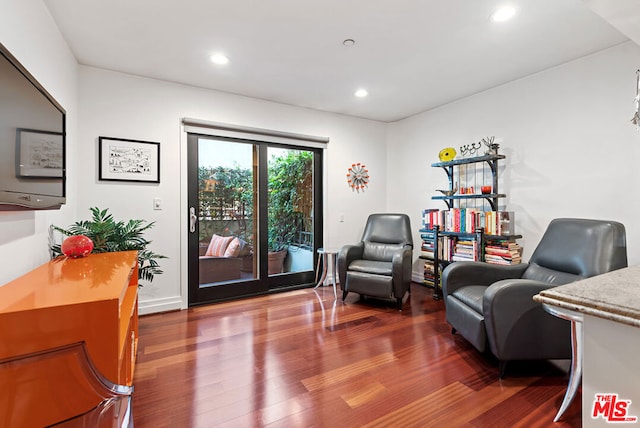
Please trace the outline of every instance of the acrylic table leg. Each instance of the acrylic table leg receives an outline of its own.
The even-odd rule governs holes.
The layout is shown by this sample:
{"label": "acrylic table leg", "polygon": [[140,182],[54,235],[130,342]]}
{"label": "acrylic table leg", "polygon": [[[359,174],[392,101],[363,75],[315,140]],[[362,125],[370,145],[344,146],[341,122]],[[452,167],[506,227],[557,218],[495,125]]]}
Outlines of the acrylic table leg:
{"label": "acrylic table leg", "polygon": [[314,282],[318,283],[318,278],[320,270],[321,256],[320,254],[319,254],[317,263],[315,276],[315,280]]}
{"label": "acrylic table leg", "polygon": [[559,420],[572,402],[580,386],[582,378],[583,346],[583,315],[575,311],[543,303],[544,310],[553,315],[570,322],[571,330],[571,339],[572,353],[569,383],[563,401],[559,410],[554,419],[554,423]]}
{"label": "acrylic table leg", "polygon": [[337,255],[334,251],[334,253],[331,253],[332,269],[332,282],[334,293],[334,298],[337,299]]}
{"label": "acrylic table leg", "polygon": [[317,288],[322,285],[325,280],[327,276],[327,253],[325,252],[321,252],[322,258],[322,262],[323,266],[321,278],[320,279],[314,288]]}
{"label": "acrylic table leg", "polygon": [[583,345],[582,322],[576,321],[571,321],[572,353],[571,368],[569,382],[563,401],[559,410],[553,421],[557,422],[562,416],[574,399],[581,382],[582,374],[582,359]]}

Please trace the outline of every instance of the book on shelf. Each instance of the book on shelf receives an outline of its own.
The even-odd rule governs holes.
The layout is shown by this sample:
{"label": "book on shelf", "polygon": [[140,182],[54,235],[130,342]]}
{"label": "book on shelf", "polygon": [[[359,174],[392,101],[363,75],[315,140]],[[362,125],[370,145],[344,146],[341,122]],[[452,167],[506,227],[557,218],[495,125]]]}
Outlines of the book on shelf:
{"label": "book on shelf", "polygon": [[476,245],[475,242],[477,241],[467,241],[460,240],[456,241],[456,247],[460,248],[461,249],[466,249],[470,251],[475,250]]}
{"label": "book on shelf", "polygon": [[484,252],[484,256],[485,262],[499,264],[517,264],[522,262],[522,247],[516,242],[503,240],[501,241],[491,241],[485,245]]}
{"label": "book on shelf", "polygon": [[[435,284],[436,276],[436,269],[434,264],[433,261],[426,260],[424,264],[424,271],[423,273],[424,283],[428,284],[433,285]],[[441,274],[440,270],[438,267],[438,276]]]}
{"label": "book on shelf", "polygon": [[486,235],[515,235],[515,214],[511,211],[483,211],[473,208],[452,208],[448,210],[443,210],[427,209],[423,210],[423,229],[426,231],[432,230],[435,225],[439,226],[440,230],[445,232],[468,233],[473,233],[479,228],[484,228]]}
{"label": "book on shelf", "polygon": [[515,241],[491,241],[485,245],[485,252],[498,255],[506,255],[521,254],[522,250],[521,246]]}
{"label": "book on shelf", "polygon": [[468,256],[456,254],[454,254],[451,259],[451,261],[477,261],[472,256]]}
{"label": "book on shelf", "polygon": [[421,239],[426,240],[432,240],[435,238],[435,234],[433,231],[421,229],[420,232]]}
{"label": "book on shelf", "polygon": [[436,213],[440,211],[439,209],[424,209],[422,212],[422,225],[423,229],[430,229],[433,227],[431,226],[427,226],[434,224],[432,220],[432,217],[433,213]]}
{"label": "book on shelf", "polygon": [[452,247],[455,241],[451,237],[447,236],[443,236],[442,241],[440,258],[443,260],[449,261],[451,258],[453,251],[452,252]]}
{"label": "book on shelf", "polygon": [[425,264],[424,273],[427,278],[427,276],[434,277],[435,274],[435,270],[432,264],[430,267],[428,264]]}
{"label": "book on shelf", "polygon": [[491,247],[487,246],[486,248],[485,246],[485,254],[487,254],[499,256],[505,256],[509,257],[520,256],[522,252],[518,249],[511,250],[505,249],[498,249]]}
{"label": "book on shelf", "polygon": [[434,259],[435,247],[434,237],[432,234],[431,238],[422,237],[422,241],[420,249],[420,256],[427,259]]}
{"label": "book on shelf", "polygon": [[433,259],[434,257],[434,252],[432,251],[426,251],[422,250],[420,254],[422,258]]}
{"label": "book on shelf", "polygon": [[507,265],[517,264],[521,263],[521,256],[510,257],[512,256],[503,256],[491,254],[485,254],[485,262],[494,264]]}
{"label": "book on shelf", "polygon": [[457,240],[454,244],[454,250],[453,254],[451,258],[452,261],[460,261],[465,260],[478,261],[477,241],[473,240]]}

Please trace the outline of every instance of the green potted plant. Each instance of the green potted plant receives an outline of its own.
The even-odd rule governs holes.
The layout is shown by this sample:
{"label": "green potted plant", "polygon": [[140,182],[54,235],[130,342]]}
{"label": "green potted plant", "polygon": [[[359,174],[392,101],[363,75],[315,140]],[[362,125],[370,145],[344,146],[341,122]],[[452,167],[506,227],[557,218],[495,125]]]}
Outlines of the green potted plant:
{"label": "green potted plant", "polygon": [[[309,190],[313,180],[312,171],[313,153],[305,151],[291,150],[273,156],[269,159],[268,170],[268,244],[269,274],[283,272],[284,260],[291,245],[299,242],[303,232],[310,232],[311,220],[312,194]],[[245,233],[252,230],[251,223],[247,229],[245,222],[253,216],[254,195],[253,172],[249,169],[235,165],[231,167],[199,167],[199,189],[200,244],[203,249],[207,247],[213,234],[225,236],[233,234],[253,245],[251,234]],[[244,226],[235,218],[230,218],[230,213],[237,213]]]}
{"label": "green potted plant", "polygon": [[199,191],[198,196],[199,202],[200,234],[199,238],[202,245],[207,246],[212,235],[216,234],[224,236],[231,233],[240,238],[253,244],[251,233],[247,235],[246,224],[238,225],[238,219],[245,221],[252,217],[253,197],[253,172],[249,169],[235,165],[231,167],[199,167]]}
{"label": "green potted plant", "polygon": [[[56,231],[65,236],[85,235],[93,241],[94,247],[92,253],[98,253],[134,250],[138,250],[138,279],[149,281],[153,281],[155,275],[164,273],[159,266],[157,260],[167,257],[153,252],[147,248],[151,242],[144,237],[144,233],[154,226],[155,222],[148,222],[144,220],[115,221],[107,209],[101,210],[96,207],[91,207],[92,219],[77,221],[66,229],[54,225],[50,227],[52,231]],[[53,258],[62,255],[61,244],[54,242],[52,238],[49,245]]]}
{"label": "green potted plant", "polygon": [[268,228],[269,274],[282,272],[284,262],[289,246],[299,239],[299,232],[305,230],[305,217],[310,217],[310,213],[304,213],[306,207],[311,205],[305,201],[309,195],[307,188],[312,177],[311,173],[312,153],[304,151],[291,151],[283,155],[271,158],[269,163],[268,214]]}

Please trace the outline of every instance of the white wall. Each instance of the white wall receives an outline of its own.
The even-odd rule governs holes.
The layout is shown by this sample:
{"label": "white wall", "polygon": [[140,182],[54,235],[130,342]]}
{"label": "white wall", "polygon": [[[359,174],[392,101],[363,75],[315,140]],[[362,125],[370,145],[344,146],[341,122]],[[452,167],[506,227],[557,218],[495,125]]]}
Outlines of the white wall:
{"label": "white wall", "polygon": [[[397,211],[410,213],[415,231],[420,225],[420,211],[425,208],[444,206],[430,199],[435,189],[447,185],[444,172],[430,167],[441,147],[458,147],[494,135],[503,139],[501,152],[509,156],[500,175],[508,209],[516,211],[517,230],[524,235],[525,260],[535,246],[549,221],[554,217],[567,216],[616,219],[627,225],[630,263],[640,262],[640,252],[635,244],[640,237],[634,214],[640,208],[634,197],[640,180],[635,172],[640,146],[640,133],[630,125],[635,73],[640,63],[640,47],[630,42],[389,125],[85,67],[78,67],[41,0],[0,0],[0,40],[35,76],[68,111],[68,204],[59,211],[33,212],[0,212],[0,259],[5,260],[0,271],[0,285],[47,260],[47,229],[50,224],[67,225],[88,215],[90,206],[109,207],[117,218],[142,218],[158,221],[151,235],[154,250],[171,258],[163,263],[165,273],[141,290],[142,312],[171,308],[183,300],[181,207],[183,166],[179,119],[186,117],[330,137],[326,158],[325,246],[338,246],[359,239],[367,214],[378,211]],[[158,141],[162,144],[162,173],[160,185],[101,182],[97,180],[97,136],[106,136]],[[372,181],[365,193],[355,194],[346,185],[346,168],[356,161],[368,165]],[[163,211],[152,210],[152,198],[161,197],[165,205]]]}
{"label": "white wall", "polygon": [[640,47],[631,41],[609,49],[466,98],[391,125],[389,130],[388,161],[389,189],[404,189],[388,192],[387,207],[410,213],[414,229],[420,227],[420,211],[425,208],[445,208],[443,201],[431,201],[435,189],[447,187],[446,173],[439,168],[429,167],[433,162],[437,162],[439,149],[451,146],[457,149],[462,145],[472,143],[493,135],[503,139],[500,150],[507,158],[500,172],[501,192],[507,192],[506,207],[516,212],[516,230],[524,236],[525,260],[530,256],[550,220],[557,217],[603,218],[620,221],[627,227],[629,264],[640,263],[640,225],[636,217],[640,209],[639,188],[640,132],[630,123],[635,93],[635,73],[640,65]]}
{"label": "white wall", "polygon": [[[149,235],[153,242],[151,249],[170,258],[161,262],[164,273],[142,288],[140,294],[140,307],[142,313],[178,308],[184,300],[185,271],[181,269],[181,257],[186,253],[180,242],[186,235],[186,227],[182,224],[184,185],[181,181],[185,164],[182,159],[180,118],[185,117],[329,137],[325,160],[326,199],[325,204],[325,246],[339,246],[359,239],[368,213],[385,210],[386,197],[386,124],[273,103],[229,94],[81,66],[79,84],[80,108],[78,158],[83,160],[77,164],[78,195],[80,200],[79,217],[89,218],[89,207],[109,208],[117,219],[139,218],[157,222]],[[99,136],[104,136],[161,142],[161,184],[118,183],[98,181],[97,148]],[[360,194],[354,194],[346,184],[347,169],[353,162],[363,162],[369,167],[372,178],[370,189]],[[155,196],[162,199],[164,207],[162,211],[153,211],[152,201]],[[344,223],[338,220],[344,214]]]}
{"label": "white wall", "polygon": [[0,286],[25,273],[49,259],[47,241],[49,224],[67,224],[75,220],[75,210],[77,205],[76,188],[75,158],[77,115],[77,64],[74,58],[41,0],[0,0],[0,42],[12,53],[65,109],[67,113],[67,146],[69,153],[67,159],[68,179],[67,196],[68,204],[58,211],[26,211],[20,212],[0,211],[0,259],[2,263],[0,271]]}

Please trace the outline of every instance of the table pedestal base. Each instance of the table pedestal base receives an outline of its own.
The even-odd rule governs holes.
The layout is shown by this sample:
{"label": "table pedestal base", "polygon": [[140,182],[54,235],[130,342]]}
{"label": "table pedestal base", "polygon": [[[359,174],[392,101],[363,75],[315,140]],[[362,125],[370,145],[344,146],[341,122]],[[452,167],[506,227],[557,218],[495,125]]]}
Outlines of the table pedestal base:
{"label": "table pedestal base", "polygon": [[318,288],[320,286],[324,283],[328,276],[329,264],[331,265],[331,282],[333,286],[334,296],[337,300],[337,274],[337,251],[331,251],[320,248],[317,250],[319,255],[318,262],[316,270],[316,281],[318,277],[321,259],[323,264],[322,274],[314,289]]}

